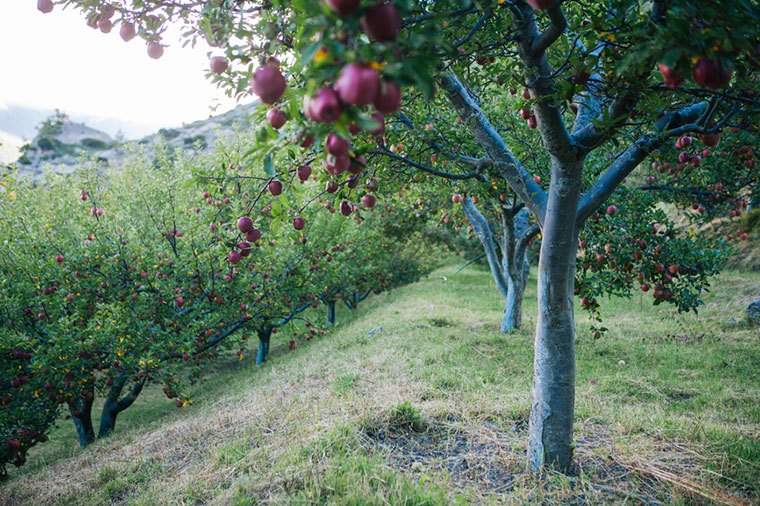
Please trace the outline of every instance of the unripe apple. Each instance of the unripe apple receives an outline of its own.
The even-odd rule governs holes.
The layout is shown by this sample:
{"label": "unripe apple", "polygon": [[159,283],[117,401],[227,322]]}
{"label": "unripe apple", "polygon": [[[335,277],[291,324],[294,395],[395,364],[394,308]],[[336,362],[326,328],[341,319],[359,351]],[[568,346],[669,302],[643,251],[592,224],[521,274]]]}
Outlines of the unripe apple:
{"label": "unripe apple", "polygon": [[376,199],[374,195],[368,194],[364,194],[366,195],[362,196],[361,201],[362,205],[367,208],[372,208],[374,207],[376,203]]}
{"label": "unripe apple", "polygon": [[312,97],[305,100],[304,114],[314,122],[331,123],[337,120],[340,116],[342,112],[342,107],[337,93],[331,87],[323,87]]}
{"label": "unripe apple", "polygon": [[395,40],[401,28],[401,18],[395,6],[391,1],[387,3],[380,3],[368,8],[361,19],[361,24],[364,31],[371,40],[382,42]]}
{"label": "unripe apple", "polygon": [[298,168],[297,173],[299,179],[303,182],[305,182],[310,176],[312,171],[310,165],[303,165]]}
{"label": "unripe apple", "polygon": [[53,10],[54,6],[52,0],[38,0],[37,3],[37,9],[43,13],[49,13]]}
{"label": "unripe apple", "polygon": [[160,59],[164,52],[164,48],[159,42],[155,41],[150,41],[147,45],[147,50],[149,57],[155,59]]}
{"label": "unripe apple", "polygon": [[287,117],[284,112],[277,108],[273,108],[268,111],[266,116],[267,120],[274,129],[278,129],[282,127],[286,123]]}
{"label": "unripe apple", "polygon": [[237,221],[237,228],[241,233],[245,233],[250,232],[253,228],[253,221],[250,217],[246,216],[241,216]]}
{"label": "unripe apple", "polygon": [[348,16],[355,12],[359,5],[360,1],[358,0],[325,0],[325,4],[332,10],[342,17]]}
{"label": "unripe apple", "polygon": [[235,264],[239,263],[242,257],[241,256],[238,252],[234,250],[230,252],[228,256],[228,260],[231,264]]}
{"label": "unripe apple", "polygon": [[396,82],[388,80],[383,80],[380,84],[378,91],[373,103],[376,109],[383,114],[392,114],[399,110],[401,105],[401,90],[399,86]]}
{"label": "unripe apple", "polygon": [[370,67],[365,65],[354,63],[349,63],[342,68],[334,87],[335,90],[342,101],[348,104],[362,106],[372,104],[377,95],[380,85],[380,78],[378,72]]}
{"label": "unripe apple", "polygon": [[277,101],[283,94],[287,85],[285,79],[277,66],[268,64],[257,69],[253,74],[251,86],[251,91],[257,95],[264,103],[271,104]]}
{"label": "unripe apple", "polygon": [[282,183],[278,180],[274,179],[269,182],[268,187],[268,188],[270,192],[273,196],[277,196],[281,194],[282,192],[283,187]]}
{"label": "unripe apple", "polygon": [[326,140],[325,145],[327,152],[337,157],[347,155],[350,148],[350,142],[346,139],[332,132],[328,134]]}
{"label": "unripe apple", "polygon": [[227,69],[229,65],[228,60],[223,56],[217,56],[219,55],[211,57],[210,62],[210,68],[212,72],[218,75],[223,74]]}
{"label": "unripe apple", "polygon": [[305,222],[303,218],[299,216],[296,216],[293,220],[293,227],[297,230],[301,230],[305,227]]}
{"label": "unripe apple", "polygon": [[702,86],[713,89],[725,88],[730,82],[733,72],[731,67],[723,64],[721,60],[717,58],[713,58],[701,57],[692,69],[692,76],[695,82]]}

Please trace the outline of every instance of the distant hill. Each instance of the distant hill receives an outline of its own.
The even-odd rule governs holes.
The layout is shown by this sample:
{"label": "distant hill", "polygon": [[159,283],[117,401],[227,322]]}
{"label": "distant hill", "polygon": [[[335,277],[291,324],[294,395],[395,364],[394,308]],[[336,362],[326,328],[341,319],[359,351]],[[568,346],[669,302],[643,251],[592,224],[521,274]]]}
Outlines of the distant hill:
{"label": "distant hill", "polygon": [[[237,126],[248,127],[250,115],[258,104],[252,103],[239,106],[225,113],[175,128],[161,128],[157,132],[134,141],[128,141],[115,137],[81,122],[74,121],[63,113],[57,113],[38,122],[36,126],[36,133],[18,158],[19,136],[5,134],[8,139],[7,157],[0,157],[0,162],[8,163],[16,160],[20,175],[35,178],[39,178],[47,167],[58,173],[67,173],[76,169],[84,159],[93,159],[108,167],[117,167],[123,160],[131,144],[143,145],[149,149],[161,138],[169,147],[185,149],[195,149],[203,151],[212,147],[218,136],[231,131]],[[16,124],[16,131],[25,131],[25,119]]]}

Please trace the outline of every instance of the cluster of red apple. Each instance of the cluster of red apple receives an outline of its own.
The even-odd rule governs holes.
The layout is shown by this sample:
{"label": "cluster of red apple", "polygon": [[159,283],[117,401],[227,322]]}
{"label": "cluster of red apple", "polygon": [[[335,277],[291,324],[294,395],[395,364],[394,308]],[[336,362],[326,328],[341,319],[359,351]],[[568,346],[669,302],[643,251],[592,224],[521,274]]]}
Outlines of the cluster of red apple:
{"label": "cluster of red apple", "polygon": [[[529,128],[534,129],[537,127],[537,121],[535,116],[529,107],[525,106],[518,111],[521,118],[526,120],[527,124]],[[531,100],[530,90],[526,87],[523,91],[522,96],[525,100]],[[510,88],[510,93],[515,96],[516,90]]]}
{"label": "cluster of red apple", "polygon": [[[705,56],[699,56],[691,70],[693,80],[701,86],[711,89],[718,89],[725,88],[730,82],[733,72],[732,67],[724,62],[721,58],[709,58]],[[683,75],[676,70],[660,62],[658,69],[663,78],[665,85],[671,88],[677,88],[684,80]]]}
{"label": "cluster of red apple", "polygon": [[[116,8],[113,5],[107,4],[99,12],[91,14],[87,19],[87,25],[94,29],[98,29],[105,34],[110,33],[114,24],[112,19],[116,12]],[[119,36],[127,43],[138,34],[134,23],[123,19],[120,22]],[[164,47],[158,40],[152,40],[147,42],[147,52],[150,57],[154,59],[160,58],[164,52]],[[53,0],[37,0],[37,9],[44,13],[48,13],[52,12],[54,5]]]}

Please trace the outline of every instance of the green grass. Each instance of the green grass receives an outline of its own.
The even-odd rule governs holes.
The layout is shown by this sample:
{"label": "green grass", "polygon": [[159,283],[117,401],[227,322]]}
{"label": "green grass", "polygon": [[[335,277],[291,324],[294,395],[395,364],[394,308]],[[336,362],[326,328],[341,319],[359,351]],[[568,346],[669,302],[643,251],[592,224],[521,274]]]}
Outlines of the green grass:
{"label": "green grass", "polygon": [[[472,267],[456,274],[454,264],[413,285],[368,299],[354,314],[342,307],[336,328],[323,337],[287,350],[287,333],[275,335],[270,362],[261,370],[248,361],[230,365],[195,387],[192,407],[178,411],[157,389],[151,389],[120,418],[114,436],[83,451],[76,448],[70,422],[62,421],[47,443],[32,450],[29,465],[15,472],[0,494],[10,504],[371,504],[608,503],[654,501],[677,504],[703,503],[725,495],[760,501],[760,332],[743,322],[744,306],[760,292],[760,274],[728,273],[719,278],[699,315],[679,315],[666,307],[653,307],[649,298],[611,299],[603,304],[604,325],[611,330],[602,339],[593,339],[592,322],[579,312],[577,341],[576,454],[580,472],[572,478],[551,474],[540,480],[525,471],[524,456],[532,370],[532,334],[536,313],[534,284],[529,286],[524,311],[524,329],[508,336],[497,332],[502,304],[486,271]],[[684,490],[685,479],[700,486],[697,496]],[[675,479],[653,474],[653,470],[667,470]]]}

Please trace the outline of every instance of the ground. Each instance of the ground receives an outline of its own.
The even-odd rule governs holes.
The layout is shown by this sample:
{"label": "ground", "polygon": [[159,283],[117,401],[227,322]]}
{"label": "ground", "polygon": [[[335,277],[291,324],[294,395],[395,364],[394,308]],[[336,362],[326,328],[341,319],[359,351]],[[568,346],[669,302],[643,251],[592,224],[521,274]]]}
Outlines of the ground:
{"label": "ground", "polygon": [[743,308],[760,293],[760,274],[728,273],[720,276],[699,315],[678,315],[666,307],[653,308],[648,296],[604,301],[604,325],[610,329],[604,337],[594,340],[587,317],[578,313],[575,476],[550,473],[542,480],[525,472],[525,454],[532,362],[532,331],[536,320],[534,279],[526,295],[524,330],[507,336],[498,332],[501,302],[487,272],[472,266],[458,273],[455,262],[420,282],[367,300],[356,312],[340,311],[338,328],[289,352],[284,335],[276,335],[269,364],[259,370],[249,360],[224,367],[195,389],[193,406],[179,411],[154,388],[120,418],[115,435],[83,451],[76,449],[71,422],[62,421],[49,442],[30,453],[30,466],[12,472],[11,481],[0,486],[0,504],[234,504],[516,504],[655,504],[746,504],[760,501],[760,332],[743,321]]}

